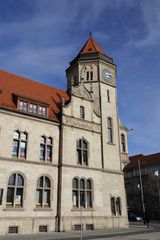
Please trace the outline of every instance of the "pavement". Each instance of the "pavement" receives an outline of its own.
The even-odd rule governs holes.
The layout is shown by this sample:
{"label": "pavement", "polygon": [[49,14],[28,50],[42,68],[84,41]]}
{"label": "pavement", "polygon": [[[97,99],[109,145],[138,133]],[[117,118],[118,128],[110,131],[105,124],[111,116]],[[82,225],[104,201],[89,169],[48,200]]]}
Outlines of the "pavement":
{"label": "pavement", "polygon": [[147,227],[142,223],[131,223],[127,229],[118,229],[104,230],[84,231],[82,233],[82,239],[80,231],[68,232],[55,232],[36,234],[18,235],[14,235],[0,236],[0,240],[61,240],[87,240],[91,239],[102,240],[108,239],[106,240],[160,240],[160,222],[152,222],[149,228],[145,228]]}

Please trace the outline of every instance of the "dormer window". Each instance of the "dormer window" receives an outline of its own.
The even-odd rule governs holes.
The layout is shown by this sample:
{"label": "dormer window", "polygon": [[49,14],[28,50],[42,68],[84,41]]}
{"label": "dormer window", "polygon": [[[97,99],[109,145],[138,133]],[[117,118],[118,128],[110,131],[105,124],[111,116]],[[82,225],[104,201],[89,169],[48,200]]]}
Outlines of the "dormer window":
{"label": "dormer window", "polygon": [[30,113],[30,114],[34,114],[43,116],[47,116],[47,107],[39,104],[24,100],[23,102],[23,100],[19,100],[19,102],[18,107],[20,111],[24,111]]}
{"label": "dormer window", "polygon": [[19,109],[22,111],[28,111],[28,103],[25,101],[20,101],[19,105]]}

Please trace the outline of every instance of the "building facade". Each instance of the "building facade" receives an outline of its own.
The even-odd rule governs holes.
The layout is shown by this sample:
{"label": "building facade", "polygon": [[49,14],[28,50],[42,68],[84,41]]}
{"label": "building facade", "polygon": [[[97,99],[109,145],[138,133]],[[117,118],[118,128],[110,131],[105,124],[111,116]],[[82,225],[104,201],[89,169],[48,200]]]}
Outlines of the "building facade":
{"label": "building facade", "polygon": [[[117,107],[116,82],[116,67],[111,57],[107,56],[91,36],[78,54],[72,61],[66,71],[67,81],[67,92],[0,70],[0,194],[0,234],[17,233],[23,234],[50,231],[62,231],[79,230],[81,226],[84,230],[127,227],[128,223],[126,209],[126,199],[124,185],[123,167],[128,162],[127,137],[127,129],[119,122]],[[82,214],[82,225],[80,217]]]}
{"label": "building facade", "polygon": [[[156,220],[160,220],[160,175],[159,177],[160,169],[160,153],[154,153],[156,154],[147,155],[143,155],[141,154],[129,157],[130,163],[124,168],[125,184],[127,199],[128,211],[131,212],[136,213],[142,216],[143,216],[145,211],[147,211],[150,216],[151,219]],[[141,175],[141,179],[140,181],[140,177]]]}

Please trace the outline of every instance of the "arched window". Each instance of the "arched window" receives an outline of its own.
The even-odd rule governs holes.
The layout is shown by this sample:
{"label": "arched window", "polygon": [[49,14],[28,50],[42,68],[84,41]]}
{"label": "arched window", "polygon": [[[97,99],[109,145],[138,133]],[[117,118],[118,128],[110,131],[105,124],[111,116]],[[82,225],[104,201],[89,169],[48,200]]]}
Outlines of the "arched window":
{"label": "arched window", "polygon": [[90,74],[90,80],[93,80],[93,71],[91,71]]}
{"label": "arched window", "polygon": [[41,136],[40,143],[40,160],[44,161],[48,161],[51,162],[52,160],[52,142],[53,142],[51,137],[49,137]]}
{"label": "arched window", "polygon": [[120,197],[117,197],[116,202],[116,208],[118,215],[119,215],[123,214],[121,212],[121,201]]}
{"label": "arched window", "polygon": [[72,200],[73,206],[78,207],[78,179],[74,178],[72,182]]}
{"label": "arched window", "polygon": [[85,119],[85,108],[82,106],[80,106],[80,117],[81,119]]}
{"label": "arched window", "polygon": [[116,215],[116,211],[115,202],[115,197],[111,197],[111,209],[112,215]]}
{"label": "arched window", "polygon": [[109,143],[113,143],[113,123],[111,122],[113,122],[111,117],[109,117],[107,118],[108,132],[108,141]]}
{"label": "arched window", "polygon": [[92,198],[93,190],[92,183],[90,179],[84,180],[86,179],[80,179],[74,178],[72,182],[72,199],[73,207],[76,207],[81,208],[79,207],[88,208],[92,208],[93,203],[92,202]]}
{"label": "arched window", "polygon": [[14,157],[21,158],[26,158],[27,146],[27,134],[26,132],[14,131],[13,138],[12,152],[12,156]]}
{"label": "arched window", "polygon": [[122,152],[126,152],[126,146],[125,135],[123,134],[121,134],[121,140]]}
{"label": "arched window", "polygon": [[51,189],[51,185],[50,180],[49,178],[45,176],[42,176],[38,179],[37,183],[36,196],[36,207],[49,208],[50,206]]}
{"label": "arched window", "polygon": [[79,139],[77,142],[77,163],[81,164],[82,165],[88,165],[88,143],[83,139]]}
{"label": "arched window", "polygon": [[11,175],[8,182],[7,195],[7,201],[6,203],[7,207],[22,207],[23,205],[23,199],[24,185],[24,181],[23,177],[19,174],[17,173],[15,173]]}

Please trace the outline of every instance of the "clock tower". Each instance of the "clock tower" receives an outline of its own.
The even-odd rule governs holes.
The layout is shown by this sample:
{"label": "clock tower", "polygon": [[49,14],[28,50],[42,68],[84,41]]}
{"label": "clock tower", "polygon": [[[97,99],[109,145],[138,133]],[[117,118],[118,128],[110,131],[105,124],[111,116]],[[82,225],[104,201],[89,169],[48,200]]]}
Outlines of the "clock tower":
{"label": "clock tower", "polygon": [[68,91],[72,93],[72,89],[80,84],[82,84],[88,91],[90,93],[93,100],[94,101],[93,108],[94,113],[101,119],[101,142],[102,158],[101,160],[102,164],[102,168],[112,170],[121,170],[121,155],[119,135],[119,123],[117,107],[116,80],[116,66],[113,62],[113,59],[107,55],[101,47],[95,41],[90,34],[89,38],[80,51],[76,57],[71,61],[68,69],[66,70]]}

